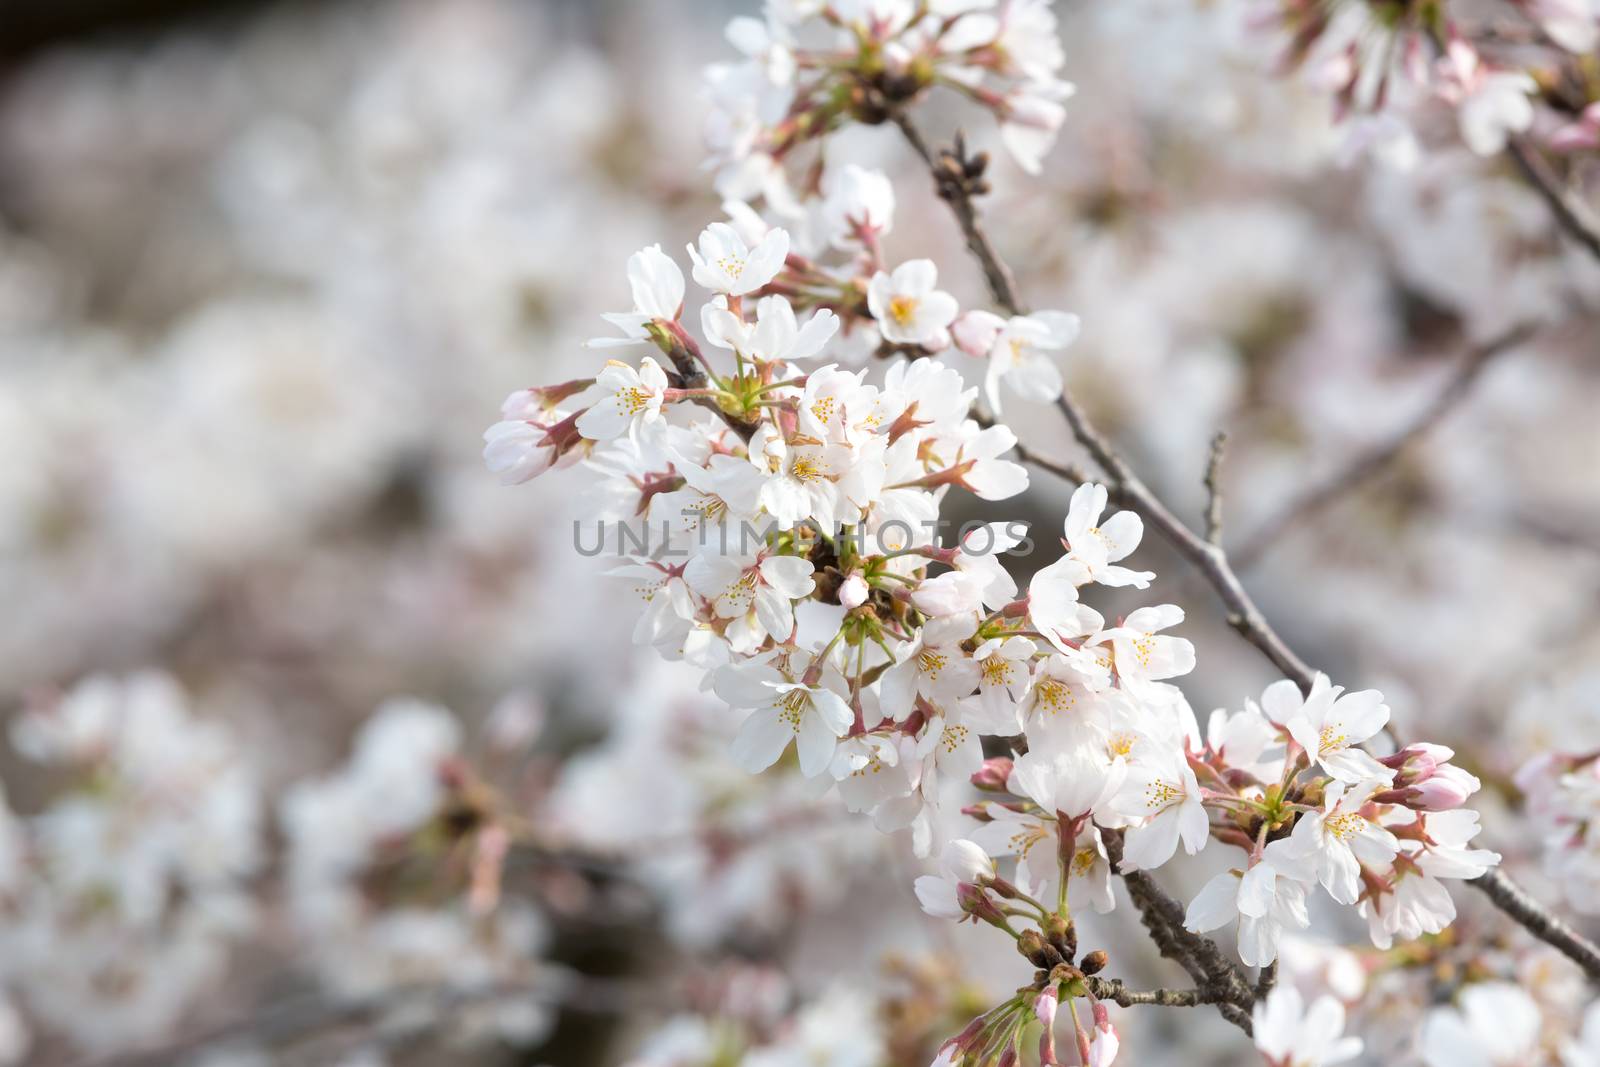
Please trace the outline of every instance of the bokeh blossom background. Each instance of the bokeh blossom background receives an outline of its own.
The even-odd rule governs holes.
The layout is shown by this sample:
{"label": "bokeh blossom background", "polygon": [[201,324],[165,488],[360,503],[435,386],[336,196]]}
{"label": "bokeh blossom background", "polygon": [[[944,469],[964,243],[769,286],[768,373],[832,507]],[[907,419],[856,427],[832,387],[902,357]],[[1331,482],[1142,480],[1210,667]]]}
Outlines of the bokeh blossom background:
{"label": "bokeh blossom background", "polygon": [[[582,475],[505,489],[483,468],[481,433],[511,389],[590,373],[599,313],[624,306],[626,258],[646,243],[678,249],[721,211],[703,164],[701,66],[729,54],[720,32],[735,2],[346,2],[153,6],[138,20],[67,18],[70,6],[22,3],[0,73],[0,709],[8,724],[0,765],[0,1063],[787,1064],[916,1067],[1016,969],[985,940],[920,915],[909,882],[923,868],[901,836],[873,835],[789,769],[752,779],[725,756],[730,716],[687,669],[634,649],[632,592],[573,546]],[[1067,383],[1167,500],[1197,516],[1210,438],[1227,429],[1225,538],[1233,548],[1275,529],[1243,574],[1262,606],[1306,659],[1386,693],[1399,735],[1447,743],[1484,782],[1485,839],[1544,898],[1593,911],[1600,852],[1558,870],[1545,866],[1513,773],[1534,755],[1600,748],[1600,264],[1557,236],[1544,203],[1513,170],[1440,137],[1409,170],[1353,159],[1324,90],[1276,65],[1280,44],[1243,3],[1123,0],[1058,5],[1075,99],[1037,180],[995,152],[989,227],[1036,301],[1081,314],[1084,334],[1060,359]],[[368,871],[388,841],[431,825],[450,773],[469,767],[545,844],[508,857],[492,924],[450,826]],[[852,157],[896,179],[895,255],[938,258],[943,288],[980,303],[983,283],[920,165],[889,128],[846,132]],[[1193,578],[1153,540],[1140,553],[1186,606],[1201,666],[1183,685],[1196,710],[1235,704],[1274,678]],[[1440,419],[1357,487],[1283,528],[1283,509],[1416,421],[1483,343],[1518,334]],[[1123,1047],[1142,1064],[1237,1063],[1226,1024],[1197,1010],[1148,1014]],[[1493,942],[1548,1017],[1569,1027],[1588,1001],[1577,972],[1551,952]],[[1402,1062],[1405,1027],[1430,1003],[1427,984],[1401,984],[1368,1002],[1370,1062]],[[1308,941],[1284,949],[1285,963],[1356,999],[1366,975],[1360,957]],[[1482,963],[1483,901],[1464,899],[1458,928],[1427,962],[1441,983]],[[1052,408],[1018,405],[1011,422],[1030,446],[1075,454]],[[1071,487],[1042,476],[1008,512],[1055,529]],[[929,123],[992,148],[992,128],[946,99]],[[1191,896],[1208,871],[1176,863],[1173,879]]]}

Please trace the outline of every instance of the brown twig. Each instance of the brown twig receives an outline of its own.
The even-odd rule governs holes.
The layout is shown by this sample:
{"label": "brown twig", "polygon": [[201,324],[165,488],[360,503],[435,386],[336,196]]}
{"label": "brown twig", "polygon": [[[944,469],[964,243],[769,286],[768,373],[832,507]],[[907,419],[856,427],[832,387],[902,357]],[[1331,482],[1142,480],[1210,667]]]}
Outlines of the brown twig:
{"label": "brown twig", "polygon": [[[1011,271],[994,249],[981,223],[974,202],[973,182],[967,179],[966,154],[959,141],[956,149],[941,156],[933,151],[911,119],[902,111],[896,111],[894,120],[908,142],[929,167],[935,181],[938,195],[949,204],[966,239],[967,246],[979,263],[996,304],[1011,315],[1024,314]],[[941,158],[957,160],[958,166],[953,172],[942,165]]]}
{"label": "brown twig", "polygon": [[1121,980],[1092,976],[1085,979],[1086,986],[1096,998],[1114,1003],[1122,1007],[1146,1005],[1170,1007],[1186,1007],[1217,1004],[1221,995],[1215,990],[1197,988],[1189,989],[1171,989],[1161,988],[1145,991],[1129,990]]}
{"label": "brown twig", "polygon": [[1600,980],[1600,947],[1580,934],[1563,920],[1552,914],[1498,869],[1492,870],[1467,883],[1482,891],[1501,911],[1514,919],[1535,936],[1554,947],[1576,963],[1593,979]]}
{"label": "brown twig", "polygon": [[1220,545],[1223,516],[1223,499],[1220,484],[1221,467],[1227,442],[1226,431],[1219,431],[1213,438],[1203,483],[1207,491],[1207,504],[1205,520],[1205,539],[1208,544]]}
{"label": "brown twig", "polygon": [[1105,831],[1104,840],[1110,865],[1121,877],[1148,933],[1162,956],[1179,963],[1226,1019],[1249,1034],[1254,1032],[1249,1013],[1255,1002],[1254,991],[1237,966],[1225,957],[1215,942],[1184,927],[1184,907],[1168,894],[1147,872],[1122,870],[1122,836],[1120,832]]}
{"label": "brown twig", "polygon": [[[1234,574],[1223,551],[1194,534],[1137,477],[1099,433],[1065,390],[1057,402],[1077,439],[1105,473],[1110,491],[1142,514],[1171,543],[1176,550],[1206,575],[1228,609],[1230,624],[1268,657],[1283,673],[1309,692],[1314,672],[1288,648],[1287,644],[1271,629]],[[983,271],[995,302],[1011,314],[1025,313],[1011,276],[982,227],[970,191],[963,185],[943,179],[936,157],[908,115],[897,113],[894,119],[908,141],[928,165]],[[1066,476],[1075,469],[1063,464],[1046,467]],[[1023,457],[1037,462],[1037,455],[1018,450]]]}
{"label": "brown twig", "polygon": [[1524,139],[1514,137],[1508,142],[1506,150],[1523,176],[1546,202],[1560,227],[1597,259],[1600,259],[1600,226],[1593,221],[1586,209],[1551,171],[1540,153]]}
{"label": "brown twig", "polygon": [[1223,549],[1197,535],[1146,486],[1092,424],[1070,395],[1064,391],[1057,403],[1076,437],[1103,471],[1117,495],[1135,509],[1181,555],[1207,579],[1227,609],[1229,624],[1274,664],[1283,675],[1295,681],[1303,691],[1309,691],[1316,673],[1294,652],[1266,620],[1234,572]]}
{"label": "brown twig", "polygon": [[1291,531],[1357,489],[1387,468],[1408,446],[1428,433],[1468,396],[1483,371],[1495,357],[1521,344],[1536,332],[1537,326],[1523,323],[1471,349],[1432,400],[1413,419],[1387,439],[1356,456],[1321,483],[1302,494],[1264,522],[1231,554],[1236,570],[1247,570]]}
{"label": "brown twig", "polygon": [[[1223,549],[1195,534],[1143,483],[1093,425],[1065,390],[1057,402],[1075,437],[1105,473],[1109,490],[1140,513],[1170,545],[1205,577],[1228,610],[1228,622],[1284,674],[1308,692],[1316,674],[1270,626],[1240,582]],[[1600,948],[1547,911],[1498,870],[1468,882],[1486,894],[1502,912],[1579,964],[1591,978],[1600,981]],[[1012,314],[1023,313],[1010,273],[995,252],[979,222],[971,194],[959,188],[945,196],[983,270],[996,303]],[[1140,910],[1158,946],[1189,968],[1205,969],[1185,952],[1179,907],[1176,931],[1148,901]],[[894,120],[940,182],[936,159],[910,119],[898,112]],[[1233,1022],[1249,1030],[1249,1017],[1236,1018],[1240,1010],[1232,1003],[1218,1007]],[[1600,238],[1595,238],[1590,247],[1600,256]],[[1585,227],[1579,231],[1590,238],[1594,235]],[[1198,937],[1214,950],[1216,944]],[[1137,881],[1128,885],[1132,894]]]}

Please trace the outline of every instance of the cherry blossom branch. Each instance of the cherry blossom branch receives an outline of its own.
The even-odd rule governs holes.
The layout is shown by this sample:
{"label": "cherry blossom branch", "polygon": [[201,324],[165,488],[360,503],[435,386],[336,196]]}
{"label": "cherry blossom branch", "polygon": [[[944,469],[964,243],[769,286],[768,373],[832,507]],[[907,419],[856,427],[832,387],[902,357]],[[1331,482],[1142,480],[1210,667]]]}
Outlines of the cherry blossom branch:
{"label": "cherry blossom branch", "polygon": [[1109,864],[1121,877],[1137,910],[1162,955],[1179,963],[1195,979],[1197,986],[1214,1000],[1223,1016],[1250,1034],[1249,1010],[1255,1003],[1255,992],[1236,965],[1223,954],[1215,941],[1186,929],[1183,905],[1164,890],[1147,872],[1122,869],[1122,837],[1119,832],[1107,831],[1104,838]]}
{"label": "cherry blossom branch", "polygon": [[1439,423],[1467,397],[1484,370],[1495,357],[1523,343],[1536,332],[1537,326],[1524,322],[1471,349],[1431,402],[1408,423],[1386,440],[1357,455],[1326,480],[1302,494],[1264,522],[1232,555],[1236,569],[1249,569],[1284,536],[1343,497],[1350,494],[1387,468],[1399,454]]}
{"label": "cherry blossom branch", "polygon": [[1592,980],[1600,981],[1600,947],[1546,909],[1524,890],[1498,869],[1493,869],[1468,882],[1489,897],[1498,909],[1515,920],[1536,937],[1557,949],[1581,967]]}
{"label": "cherry blossom branch", "polygon": [[1070,395],[1064,391],[1057,403],[1077,439],[1106,474],[1115,493],[1143,516],[1170,545],[1206,578],[1226,607],[1228,623],[1303,691],[1309,692],[1315,673],[1272,628],[1241,583],[1221,545],[1210,543],[1193,531],[1146,486],[1092,424]]}
{"label": "cherry blossom branch", "polygon": [[[1196,535],[1151,492],[1098,432],[1070,394],[1064,391],[1057,402],[1075,436],[1106,475],[1109,490],[1143,515],[1175,549],[1208,578],[1229,611],[1228,622],[1303,690],[1309,691],[1315,673],[1270,627],[1234,573],[1222,549]],[[908,141],[929,166],[941,195],[950,205],[970,249],[980,263],[993,298],[1000,307],[1012,315],[1025,313],[1010,272],[993,247],[979,220],[970,181],[954,181],[940,161],[956,158],[954,151],[935,156],[911,119],[902,112],[894,118]],[[1064,476],[1072,469],[1060,463],[1040,466]],[[1018,450],[1022,457],[1037,463],[1037,456]]]}
{"label": "cherry blossom branch", "polygon": [[[1286,643],[1269,624],[1239,580],[1222,546],[1209,543],[1189,528],[1143,483],[1088,419],[1069,392],[1064,391],[1057,402],[1075,437],[1105,473],[1109,490],[1128,503],[1204,576],[1228,609],[1228,623],[1305,692],[1310,692],[1315,673]],[[951,158],[951,152],[936,158],[910,118],[898,112],[893,119],[929,167],[982,269],[996,303],[1012,315],[1024,312],[1009,271],[995,251],[978,219],[971,182],[953,182],[939,160]],[[1595,980],[1600,980],[1600,948],[1550,913],[1498,869],[1468,883],[1485,893],[1501,911],[1577,963]],[[1182,907],[1169,897],[1170,909],[1145,886],[1165,894],[1147,877],[1131,871],[1123,876],[1156,942],[1170,958],[1200,968],[1199,959],[1187,956],[1196,948],[1179,937],[1182,926]],[[1222,959],[1213,941],[1190,934],[1191,939],[1209,946],[1209,951]],[[1236,1019],[1225,1009],[1222,1014],[1248,1030],[1249,1018]],[[1059,473],[1067,468],[1055,463],[1048,468]]]}
{"label": "cherry blossom branch", "polygon": [[1525,139],[1513,137],[1508,143],[1506,151],[1525,179],[1547,203],[1560,227],[1597,259],[1600,259],[1600,226],[1590,218],[1586,207],[1577,200],[1556,175],[1552,173],[1541,155]]}

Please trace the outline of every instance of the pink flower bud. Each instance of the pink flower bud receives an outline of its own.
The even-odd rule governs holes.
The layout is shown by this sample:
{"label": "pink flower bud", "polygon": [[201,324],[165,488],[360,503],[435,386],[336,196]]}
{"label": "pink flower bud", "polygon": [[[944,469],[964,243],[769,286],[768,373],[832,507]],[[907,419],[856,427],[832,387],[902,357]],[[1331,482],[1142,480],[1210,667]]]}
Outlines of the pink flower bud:
{"label": "pink flower bud", "polygon": [[1482,786],[1480,780],[1464,770],[1453,765],[1446,765],[1441,767],[1429,778],[1406,789],[1408,807],[1422,811],[1443,811],[1459,807]]}
{"label": "pink flower bud", "polygon": [[1006,924],[1004,916],[982,887],[970,883],[962,883],[957,886],[957,899],[960,906],[965,913],[973,917],[997,926]]}
{"label": "pink flower bud", "polygon": [[1549,138],[1548,144],[1552,151],[1566,153],[1590,150],[1600,146],[1600,126],[1581,121],[1563,126],[1552,133]]}
{"label": "pink flower bud", "polygon": [[1113,1062],[1119,1049],[1120,1039],[1108,1020],[1102,1024],[1099,1019],[1099,1010],[1102,1006],[1097,1004],[1097,1023],[1094,1037],[1090,1044],[1089,1052],[1086,1062],[1089,1067],[1109,1067]]}
{"label": "pink flower bud", "polygon": [[587,389],[595,383],[594,378],[572,380],[554,385],[528,388],[512,392],[503,403],[501,411],[503,419],[541,422],[565,400]]}
{"label": "pink flower bud", "polygon": [[986,759],[980,769],[971,776],[971,784],[978,789],[991,792],[1007,792],[1006,784],[1013,769],[1013,761],[1005,756]]}
{"label": "pink flower bud", "polygon": [[950,329],[956,347],[966,354],[975,358],[986,358],[1005,323],[998,315],[982,310],[973,310],[963,314],[955,320]]}
{"label": "pink flower bud", "polygon": [[1055,984],[1048,984],[1034,999],[1032,1009],[1039,1022],[1048,1030],[1053,1027],[1059,1003],[1058,989]]}
{"label": "pink flower bud", "polygon": [[1403,788],[1430,777],[1437,767],[1445,763],[1454,755],[1453,750],[1443,746],[1425,743],[1411,745],[1377,762],[1397,772],[1394,788]]}
{"label": "pink flower bud", "polygon": [[1055,1052],[1054,1027],[1058,1005],[1058,988],[1053,983],[1046,986],[1034,999],[1032,1009],[1041,1026],[1039,1053],[1041,1067],[1049,1067],[1058,1063]]}
{"label": "pink flower bud", "polygon": [[866,601],[869,593],[869,588],[864,578],[858,573],[851,573],[839,587],[839,598],[841,605],[848,609],[856,608]]}
{"label": "pink flower bud", "polygon": [[953,1064],[981,1039],[987,1028],[987,1016],[980,1016],[973,1019],[961,1033],[943,1043],[938,1050],[938,1054],[931,1067],[943,1067]]}

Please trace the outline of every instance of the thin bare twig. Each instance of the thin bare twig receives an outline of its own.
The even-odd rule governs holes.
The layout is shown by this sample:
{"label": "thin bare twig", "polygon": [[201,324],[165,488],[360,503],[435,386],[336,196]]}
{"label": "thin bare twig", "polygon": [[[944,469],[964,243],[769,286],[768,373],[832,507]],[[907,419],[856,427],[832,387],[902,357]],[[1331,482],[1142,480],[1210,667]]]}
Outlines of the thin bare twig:
{"label": "thin bare twig", "polygon": [[1205,540],[1211,545],[1220,545],[1223,516],[1223,499],[1220,484],[1221,469],[1227,442],[1226,431],[1219,431],[1212,440],[1208,462],[1204,478],[1204,484],[1207,491],[1207,504],[1205,526]]}
{"label": "thin bare twig", "polygon": [[1223,1016],[1248,1034],[1254,1033],[1249,1013],[1255,1002],[1254,991],[1237,966],[1225,957],[1215,942],[1184,927],[1184,907],[1168,894],[1147,872],[1122,869],[1122,834],[1109,830],[1103,835],[1110,867],[1122,877],[1132,901],[1160,954],[1182,966]]}
{"label": "thin bare twig", "polygon": [[[1065,390],[1057,402],[1075,437],[1105,473],[1109,490],[1140,513],[1170,545],[1205,577],[1228,610],[1230,624],[1304,691],[1309,691],[1316,672],[1300,659],[1271,627],[1243,587],[1222,548],[1196,535],[1143,483],[1088,419]],[[1501,911],[1580,965],[1591,978],[1600,982],[1600,948],[1547,911],[1498,870],[1467,883],[1484,892]],[[935,157],[909,118],[897,113],[895,120],[908,140],[929,165],[983,270],[997,304],[1012,314],[1023,313],[1011,277],[981,227],[970,193],[963,187],[942,182]],[[1162,951],[1184,964],[1199,981],[1204,969],[1177,938],[1182,916],[1180,907],[1176,927],[1161,915],[1165,909],[1147,901],[1139,910]],[[1248,1031],[1250,1023],[1234,1003],[1218,1006],[1225,1016]],[[1599,239],[1590,247],[1600,256]]]}
{"label": "thin bare twig", "polygon": [[[903,112],[896,112],[894,120],[908,142],[928,166],[934,178],[938,195],[949,204],[966,239],[967,246],[979,263],[996,304],[1011,315],[1024,314],[1011,271],[995,250],[982,225],[975,206],[972,185],[959,167],[954,172],[941,166],[941,157],[933,151],[911,119]],[[947,157],[965,163],[965,154],[959,143],[955,152],[947,153]]]}
{"label": "thin bare twig", "polygon": [[1148,488],[1092,424],[1071,396],[1064,391],[1057,403],[1077,439],[1099,465],[1119,498],[1130,504],[1182,556],[1207,579],[1227,609],[1227,622],[1280,670],[1308,693],[1316,674],[1270,626],[1234,572],[1223,549],[1197,535]]}
{"label": "thin bare twig", "polygon": [[1217,991],[1197,988],[1189,989],[1171,989],[1161,988],[1145,991],[1130,990],[1120,979],[1108,979],[1092,976],[1085,979],[1086,986],[1096,998],[1109,1001],[1123,1007],[1146,1005],[1173,1007],[1186,1007],[1215,1004],[1219,1002],[1220,995]]}
{"label": "thin bare twig", "polygon": [[1530,145],[1526,139],[1513,137],[1508,143],[1506,150],[1524,177],[1546,202],[1560,227],[1597,259],[1600,259],[1600,225],[1595,222],[1587,209],[1549,168],[1539,151]]}
{"label": "thin bare twig", "polygon": [[1287,534],[1344,497],[1360,488],[1390,465],[1407,447],[1428,433],[1468,396],[1487,365],[1497,356],[1522,344],[1538,330],[1534,324],[1520,324],[1470,350],[1431,401],[1408,423],[1385,440],[1354,457],[1324,481],[1300,495],[1259,526],[1231,556],[1236,570],[1247,570]]}
{"label": "thin bare twig", "polygon": [[1493,869],[1467,883],[1483,892],[1501,911],[1514,919],[1535,936],[1556,948],[1579,965],[1593,979],[1600,980],[1600,947],[1580,934],[1566,922],[1549,912],[1524,890],[1498,869]]}

